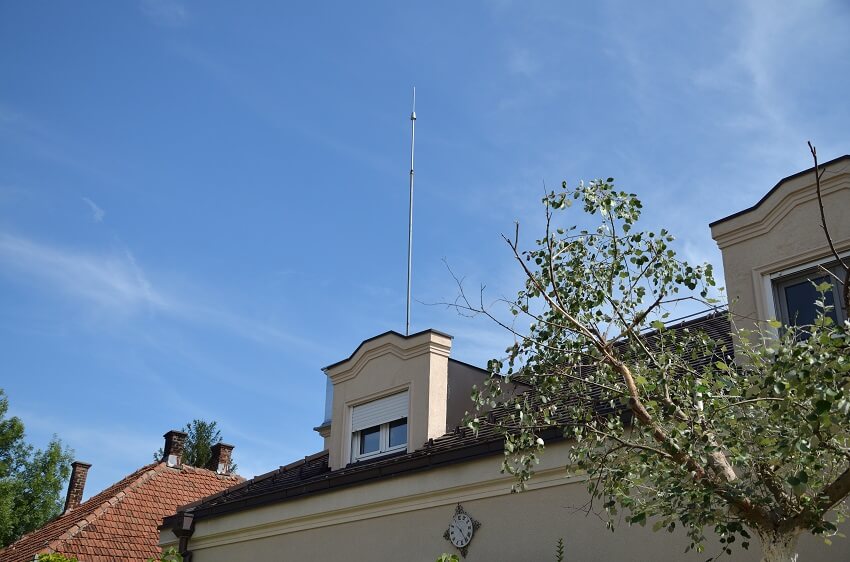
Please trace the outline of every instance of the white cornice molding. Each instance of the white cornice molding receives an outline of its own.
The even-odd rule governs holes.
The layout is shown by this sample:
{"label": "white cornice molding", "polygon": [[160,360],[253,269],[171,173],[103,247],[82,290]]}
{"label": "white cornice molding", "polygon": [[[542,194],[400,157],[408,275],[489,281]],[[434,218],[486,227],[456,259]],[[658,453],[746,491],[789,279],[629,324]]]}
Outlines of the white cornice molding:
{"label": "white cornice molding", "polygon": [[[744,241],[763,235],[773,228],[795,208],[817,199],[815,185],[811,181],[791,182],[773,194],[756,209],[716,225],[712,229],[712,236],[721,250]],[[836,169],[834,174],[822,180],[821,189],[824,197],[850,187],[850,175],[847,168]]]}
{"label": "white cornice molding", "polygon": [[405,361],[422,355],[433,354],[449,358],[451,350],[451,338],[431,332],[423,334],[414,340],[424,339],[424,341],[409,341],[395,334],[388,334],[382,338],[368,343],[359,349],[351,359],[325,370],[334,385],[347,381],[357,376],[370,361],[386,355],[393,355]]}

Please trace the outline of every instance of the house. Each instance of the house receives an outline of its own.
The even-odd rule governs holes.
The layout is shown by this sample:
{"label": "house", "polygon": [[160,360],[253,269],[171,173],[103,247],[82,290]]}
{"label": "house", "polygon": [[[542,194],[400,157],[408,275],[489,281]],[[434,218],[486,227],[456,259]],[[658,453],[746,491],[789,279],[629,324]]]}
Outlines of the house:
{"label": "house", "polygon": [[[837,261],[833,255],[821,226],[820,208],[815,190],[813,170],[809,169],[783,179],[752,207],[711,223],[711,233],[722,252],[730,308],[742,327],[750,327],[762,320],[775,318],[787,323],[809,324],[815,313],[813,304],[817,294],[811,281],[831,283],[833,289],[826,294],[827,303],[835,306],[832,315],[835,320],[843,321],[849,317],[841,307],[840,284],[830,273],[839,274]],[[850,154],[820,165],[823,175],[821,180],[823,208],[833,243],[840,257],[850,262],[850,179]]]}
{"label": "house", "polygon": [[85,501],[82,501],[87,474],[92,465],[81,462],[74,462],[63,513],[59,517],[16,541],[0,552],[1,562],[31,562],[40,553],[58,553],[87,562],[140,561],[159,556],[160,548],[157,528],[163,517],[172,513],[177,507],[216,493],[244,481],[241,477],[228,473],[233,446],[222,443],[213,446],[209,468],[196,468],[181,463],[186,433],[170,430],[165,436],[163,460],[145,466]]}
{"label": "house", "polygon": [[[362,342],[349,357],[325,368],[328,388],[324,422],[315,429],[324,437],[324,450],[184,507],[162,521],[161,545],[175,545],[192,562],[221,562],[233,560],[433,560],[442,552],[459,553],[470,561],[553,559],[557,541],[563,538],[567,560],[588,561],[702,560],[720,552],[683,553],[688,542],[683,534],[651,533],[646,529],[621,525],[614,534],[584,509],[589,502],[584,479],[565,470],[570,444],[554,432],[528,489],[521,494],[511,494],[512,477],[499,472],[504,440],[486,429],[476,436],[458,424],[469,389],[486,375],[483,371],[451,359],[452,337],[433,329],[406,336],[391,331]],[[831,267],[830,251],[819,225],[812,169],[781,180],[756,206],[711,224],[711,230],[723,253],[732,317],[758,323],[783,313],[790,319],[802,319],[814,303],[811,293],[800,295],[799,283],[820,274],[819,264]],[[827,163],[823,193],[834,244],[845,256],[850,249],[850,155]],[[829,547],[818,537],[803,536],[798,547],[804,560],[850,560],[850,541],[838,539]],[[710,314],[689,321],[684,327],[701,329],[730,345],[732,328],[726,314]],[[737,549],[734,560],[758,560],[759,553]],[[519,385],[506,390],[517,393],[534,391]]]}

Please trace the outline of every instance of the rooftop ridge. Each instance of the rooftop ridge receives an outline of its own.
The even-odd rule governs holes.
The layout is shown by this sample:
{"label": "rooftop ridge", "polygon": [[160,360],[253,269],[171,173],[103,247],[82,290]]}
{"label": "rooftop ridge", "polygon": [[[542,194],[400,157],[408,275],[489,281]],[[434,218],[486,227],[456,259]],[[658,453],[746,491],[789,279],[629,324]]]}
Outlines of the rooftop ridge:
{"label": "rooftop ridge", "polygon": [[[23,535],[13,543],[0,550],[0,554],[9,551],[15,551],[15,545],[30,538],[35,535],[58,522],[66,518],[70,520],[75,516],[82,518],[78,522],[85,521],[90,511],[85,515],[81,515],[90,505],[94,501],[103,496],[109,491],[117,488],[126,482],[139,477],[137,476],[153,467],[157,463],[151,463],[140,468],[86,500],[73,510],[61,514],[41,527]],[[100,507],[109,500],[106,500],[97,505]],[[40,551],[48,547],[50,543],[47,543]],[[110,498],[116,494],[110,494]]]}

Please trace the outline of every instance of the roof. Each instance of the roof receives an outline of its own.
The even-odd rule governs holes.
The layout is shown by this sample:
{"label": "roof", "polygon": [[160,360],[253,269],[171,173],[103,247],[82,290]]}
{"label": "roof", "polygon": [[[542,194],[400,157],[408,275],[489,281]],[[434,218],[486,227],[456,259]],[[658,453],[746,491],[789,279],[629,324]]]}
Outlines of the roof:
{"label": "roof", "polygon": [[[782,179],[755,204],[750,207],[709,223],[709,227],[712,228],[716,225],[750,212],[756,209],[760,206],[768,199],[785,183],[806,175],[812,174],[814,170],[814,166],[786,177]],[[818,169],[823,169],[831,165],[844,161],[850,161],[850,155],[843,155],[827,162],[818,164]]]}
{"label": "roof", "polygon": [[454,339],[452,335],[433,329],[426,329],[406,336],[394,330],[390,330],[367,339],[361,342],[348,358],[335,362],[323,368],[322,370],[326,371],[353,359],[364,346],[378,339],[391,335],[395,336],[403,340],[407,340],[415,338],[426,333],[433,333],[450,339]]}
{"label": "roof", "polygon": [[235,475],[220,475],[213,471],[186,465],[180,468],[168,467],[165,462],[157,462],[143,467],[35,531],[24,536],[0,552],[2,562],[31,562],[36,554],[56,552],[88,562],[102,562],[120,560],[143,560],[160,555],[158,526],[164,516],[173,513],[179,507],[243,481],[242,477]]}
{"label": "roof", "polygon": [[[331,471],[328,465],[328,451],[323,451],[259,476],[181,509],[177,514],[164,520],[163,526],[169,528],[183,524],[184,515],[189,514],[197,520],[328,491],[369,482],[432,469],[485,456],[503,454],[504,438],[492,424],[483,424],[477,435],[465,427],[459,427],[437,439],[433,439],[417,450],[352,464],[342,469]],[[701,330],[717,342],[718,348],[724,346],[731,351],[731,327],[726,312],[716,312],[668,327],[677,330]],[[555,428],[541,435],[548,442],[564,438],[562,432]],[[696,357],[690,361],[696,367],[714,362],[715,356]],[[508,414],[505,407],[497,407],[490,415],[497,419]],[[651,341],[653,336],[651,332],[644,335]],[[568,408],[560,408],[559,412],[567,412]],[[600,411],[610,408],[601,405]]]}

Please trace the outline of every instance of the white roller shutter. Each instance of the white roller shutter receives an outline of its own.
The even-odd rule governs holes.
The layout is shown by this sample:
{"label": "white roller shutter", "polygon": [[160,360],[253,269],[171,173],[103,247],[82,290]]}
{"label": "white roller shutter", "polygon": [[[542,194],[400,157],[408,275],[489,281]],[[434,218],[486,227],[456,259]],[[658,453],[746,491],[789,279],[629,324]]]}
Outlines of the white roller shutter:
{"label": "white roller shutter", "polygon": [[352,413],[352,431],[357,431],[374,426],[408,417],[408,391],[403,392],[354,407]]}

